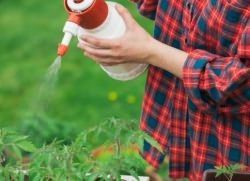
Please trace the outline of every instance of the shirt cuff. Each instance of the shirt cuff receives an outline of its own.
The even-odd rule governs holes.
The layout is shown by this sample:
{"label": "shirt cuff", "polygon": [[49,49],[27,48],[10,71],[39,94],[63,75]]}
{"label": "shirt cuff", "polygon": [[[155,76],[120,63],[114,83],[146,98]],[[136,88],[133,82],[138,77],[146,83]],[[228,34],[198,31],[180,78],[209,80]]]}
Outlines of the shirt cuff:
{"label": "shirt cuff", "polygon": [[183,72],[183,81],[186,92],[188,94],[190,105],[189,105],[193,110],[197,110],[197,106],[201,111],[208,113],[212,113],[219,112],[227,114],[234,114],[245,113],[249,112],[249,84],[249,68],[244,65],[237,57],[222,57],[218,55],[202,50],[196,49],[189,54],[184,65]]}
{"label": "shirt cuff", "polygon": [[184,86],[189,97],[192,101],[195,104],[192,106],[197,106],[202,110],[208,112],[213,112],[215,111],[213,106],[210,105],[215,103],[210,99],[209,100],[209,96],[206,96],[205,92],[201,90],[199,86],[203,81],[204,77],[202,77],[202,74],[204,70],[205,69],[209,59],[211,59],[211,56],[207,53],[201,50],[195,50],[191,52],[190,52],[185,62],[183,69],[183,80]]}

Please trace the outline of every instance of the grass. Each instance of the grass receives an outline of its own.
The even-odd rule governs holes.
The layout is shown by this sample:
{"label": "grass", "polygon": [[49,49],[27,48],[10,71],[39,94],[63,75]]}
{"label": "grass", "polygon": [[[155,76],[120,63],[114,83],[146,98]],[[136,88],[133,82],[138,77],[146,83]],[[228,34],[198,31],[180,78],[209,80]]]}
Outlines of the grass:
{"label": "grass", "polygon": [[[63,0],[57,1],[45,0],[41,1],[27,0],[10,1],[4,0],[0,0],[0,24],[1,28],[0,59],[1,64],[0,69],[0,127],[7,126],[14,127],[21,124],[24,119],[26,114],[30,111],[32,102],[35,98],[42,79],[56,55],[57,44],[61,41],[62,35],[62,29],[67,16],[63,6]],[[106,75],[100,68],[100,67],[85,57],[80,50],[76,48],[76,40],[71,45],[69,54],[64,58],[57,85],[55,89],[47,115],[61,122],[73,122],[82,128],[92,126],[105,119],[111,117],[117,117],[125,119],[139,119],[145,81],[145,75],[135,80],[127,82],[121,82],[113,80]],[[138,22],[146,28],[150,33],[152,30],[152,22],[143,18],[137,13],[135,5],[129,1],[117,0],[129,9]],[[108,97],[111,92],[115,93],[118,97],[114,99]]]}

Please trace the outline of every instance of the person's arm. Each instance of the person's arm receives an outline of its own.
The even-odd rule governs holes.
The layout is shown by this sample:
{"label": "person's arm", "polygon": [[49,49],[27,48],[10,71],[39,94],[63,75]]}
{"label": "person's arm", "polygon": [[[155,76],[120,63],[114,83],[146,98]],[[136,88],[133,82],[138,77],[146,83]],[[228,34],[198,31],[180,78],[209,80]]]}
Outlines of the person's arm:
{"label": "person's arm", "polygon": [[190,53],[184,65],[183,72],[183,82],[187,93],[194,104],[200,109],[205,111],[216,112],[222,112],[228,116],[233,114],[244,113],[249,113],[250,103],[250,54],[249,50],[250,46],[250,30],[247,34],[246,41],[249,45],[245,49],[248,54],[245,58],[240,58],[240,56],[228,57],[219,56],[203,50],[195,50]]}
{"label": "person's arm", "polygon": [[173,48],[156,40],[149,35],[145,30],[138,25],[127,10],[121,6],[117,6],[117,8],[122,17],[123,17],[127,27],[127,31],[123,37],[115,40],[100,39],[92,37],[88,37],[84,36],[82,39],[84,43],[79,43],[78,47],[85,51],[85,55],[89,57],[99,63],[103,65],[114,65],[118,64],[131,62],[138,63],[145,63],[154,65],[166,70],[181,78],[182,74],[183,66],[188,54],[183,51]]}
{"label": "person's arm", "polygon": [[218,110],[229,113],[240,112],[245,112],[249,111],[250,103],[250,46],[250,28],[246,28],[246,29],[242,36],[241,44],[239,50],[241,52],[242,57],[224,57],[216,55],[204,50],[194,50],[189,53],[173,48],[154,39],[137,24],[125,8],[119,6],[118,10],[126,22],[127,28],[126,34],[121,39],[111,40],[99,39],[92,37],[83,37],[84,44],[79,44],[79,47],[85,50],[85,54],[99,63],[106,65],[112,65],[129,62],[142,63],[146,63],[154,65],[170,72],[176,76],[182,79],[187,92],[194,104],[204,111],[211,110]]}
{"label": "person's arm", "polygon": [[238,55],[231,57],[225,57],[214,54],[204,50],[195,49],[188,54],[184,52],[155,41],[152,47],[153,56],[149,59],[149,63],[159,67],[170,72],[183,80],[184,85],[189,97],[195,105],[195,106],[204,111],[217,112],[222,112],[228,115],[242,113],[249,113],[250,103],[250,28],[247,28],[243,33],[241,40],[239,44]]}
{"label": "person's arm", "polygon": [[151,48],[151,53],[148,59],[147,58],[147,63],[161,68],[170,72],[176,76],[180,78],[182,78],[183,70],[184,65],[186,60],[189,54],[183,51],[172,47],[162,43],[161,42],[154,39],[150,42]]}

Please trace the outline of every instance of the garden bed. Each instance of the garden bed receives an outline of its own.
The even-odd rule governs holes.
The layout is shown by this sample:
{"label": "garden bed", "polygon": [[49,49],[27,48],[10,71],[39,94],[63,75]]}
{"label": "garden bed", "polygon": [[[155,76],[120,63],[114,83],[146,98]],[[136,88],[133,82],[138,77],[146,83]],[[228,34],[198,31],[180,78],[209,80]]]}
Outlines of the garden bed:
{"label": "garden bed", "polygon": [[222,174],[216,177],[216,176],[218,172],[218,171],[214,169],[210,169],[210,170],[205,171],[203,177],[203,181],[250,181],[250,173],[236,172],[235,171],[231,177],[230,174]]}

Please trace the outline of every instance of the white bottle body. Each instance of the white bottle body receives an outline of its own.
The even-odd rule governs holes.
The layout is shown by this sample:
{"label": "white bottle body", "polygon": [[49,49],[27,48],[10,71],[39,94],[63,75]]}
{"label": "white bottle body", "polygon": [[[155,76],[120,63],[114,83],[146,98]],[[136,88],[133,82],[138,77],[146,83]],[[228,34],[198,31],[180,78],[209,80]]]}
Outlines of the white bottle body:
{"label": "white bottle body", "polygon": [[[112,39],[118,38],[124,35],[126,28],[124,21],[115,8],[116,3],[112,2],[107,2],[109,10],[109,12],[108,16],[106,20],[101,26],[91,30],[80,28],[79,27],[77,34],[79,42],[80,41],[82,36],[91,35],[99,38]],[[148,65],[147,64],[127,63],[126,64],[122,64],[113,66],[102,66],[101,64],[101,68],[111,77],[118,80],[124,81],[133,79],[140,75],[144,72]]]}

